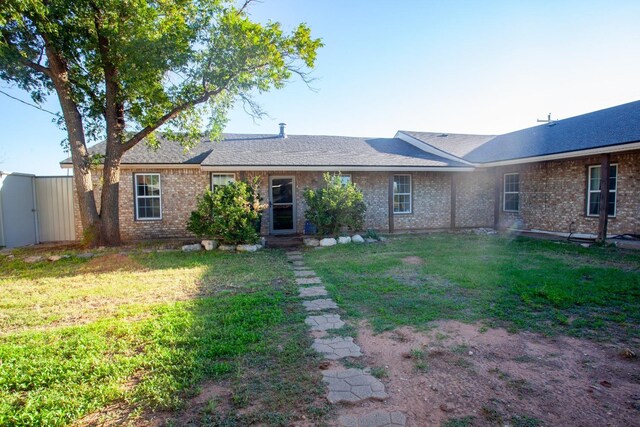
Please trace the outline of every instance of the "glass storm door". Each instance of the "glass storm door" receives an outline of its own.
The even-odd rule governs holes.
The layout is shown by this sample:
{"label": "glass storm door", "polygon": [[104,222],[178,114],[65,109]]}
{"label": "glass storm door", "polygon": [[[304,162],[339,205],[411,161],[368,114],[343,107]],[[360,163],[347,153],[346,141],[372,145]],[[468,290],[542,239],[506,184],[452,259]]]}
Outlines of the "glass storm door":
{"label": "glass storm door", "polygon": [[288,234],[295,233],[295,198],[294,177],[270,177],[270,206],[271,212],[270,219],[271,233],[276,234]]}

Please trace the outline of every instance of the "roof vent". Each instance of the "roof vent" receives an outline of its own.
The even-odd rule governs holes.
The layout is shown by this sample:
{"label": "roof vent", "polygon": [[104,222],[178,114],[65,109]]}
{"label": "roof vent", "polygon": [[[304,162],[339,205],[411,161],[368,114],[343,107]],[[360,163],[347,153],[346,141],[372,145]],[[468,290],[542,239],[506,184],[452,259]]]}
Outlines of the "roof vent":
{"label": "roof vent", "polygon": [[282,138],[287,138],[287,135],[285,131],[286,123],[279,123],[280,130],[279,133],[279,137]]}
{"label": "roof vent", "polygon": [[439,137],[448,137],[448,134],[443,133],[439,135],[437,136]]}

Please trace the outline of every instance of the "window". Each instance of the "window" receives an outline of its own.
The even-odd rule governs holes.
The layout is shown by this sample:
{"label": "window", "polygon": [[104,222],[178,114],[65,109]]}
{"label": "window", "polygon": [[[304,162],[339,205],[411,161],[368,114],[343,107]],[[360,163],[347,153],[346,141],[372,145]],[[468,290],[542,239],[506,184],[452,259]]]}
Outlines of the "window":
{"label": "window", "polygon": [[148,174],[135,174],[135,196],[136,220],[157,220],[162,219],[161,206],[161,186],[159,174]]}
{"label": "window", "polygon": [[518,212],[519,210],[520,183],[519,178],[519,173],[510,173],[504,175],[503,198],[503,210],[506,212]]}
{"label": "window", "polygon": [[394,213],[404,214],[405,213],[411,213],[411,175],[393,175],[393,195]]}
{"label": "window", "polygon": [[343,185],[345,185],[352,182],[350,173],[345,175],[340,175],[341,181]]}
{"label": "window", "polygon": [[235,182],[235,174],[212,174],[211,179],[211,188],[214,193],[217,187],[225,186],[230,183]]}
{"label": "window", "polygon": [[[588,189],[587,212],[587,216],[598,216],[600,207],[600,192],[601,166],[589,166],[588,175]],[[608,216],[614,217],[616,213],[617,172],[617,165],[610,165],[609,192],[609,197],[607,211]]]}

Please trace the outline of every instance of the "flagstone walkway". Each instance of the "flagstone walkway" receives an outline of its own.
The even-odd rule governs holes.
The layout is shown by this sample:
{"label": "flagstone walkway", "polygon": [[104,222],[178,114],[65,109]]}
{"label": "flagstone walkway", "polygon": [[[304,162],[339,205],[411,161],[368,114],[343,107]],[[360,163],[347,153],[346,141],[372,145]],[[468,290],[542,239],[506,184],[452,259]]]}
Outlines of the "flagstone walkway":
{"label": "flagstone walkway", "polygon": [[[305,266],[302,251],[289,251],[287,256],[299,286],[299,297],[308,299],[302,302],[306,310],[312,313],[304,321],[314,333],[315,338],[312,348],[329,360],[338,361],[346,357],[357,358],[362,356],[361,348],[354,342],[353,337],[325,337],[327,333],[342,328],[345,324],[338,313],[332,312],[338,309],[338,305],[330,298],[320,278],[316,276],[315,272]],[[343,366],[339,366],[335,369],[323,371],[323,380],[328,386],[327,400],[332,404],[347,404],[354,405],[372,399],[384,400],[388,397],[383,383],[372,375],[368,369],[348,369]],[[379,410],[363,415],[345,415],[338,418],[338,425],[342,427],[406,427],[406,416],[399,412],[390,412]]]}

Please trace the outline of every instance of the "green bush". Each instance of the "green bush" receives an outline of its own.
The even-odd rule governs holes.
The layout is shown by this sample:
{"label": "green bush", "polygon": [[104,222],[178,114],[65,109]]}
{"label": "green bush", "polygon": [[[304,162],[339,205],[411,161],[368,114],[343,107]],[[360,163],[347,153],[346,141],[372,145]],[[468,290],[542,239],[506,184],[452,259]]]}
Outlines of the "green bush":
{"label": "green bush", "polygon": [[260,203],[261,200],[257,190],[259,181],[248,183],[240,181],[216,188],[215,192],[207,191],[198,198],[196,211],[192,212],[187,224],[187,229],[198,236],[216,239],[219,243],[228,244],[253,244],[259,240],[259,228],[262,212],[266,206]]}
{"label": "green bush", "polygon": [[306,189],[303,194],[308,208],[305,212],[306,219],[317,227],[317,231],[320,236],[329,235],[336,235],[344,229],[359,230],[363,227],[366,208],[361,190],[353,183],[343,183],[340,175],[332,175],[326,172],[323,177],[325,182],[323,187],[317,190]]}

